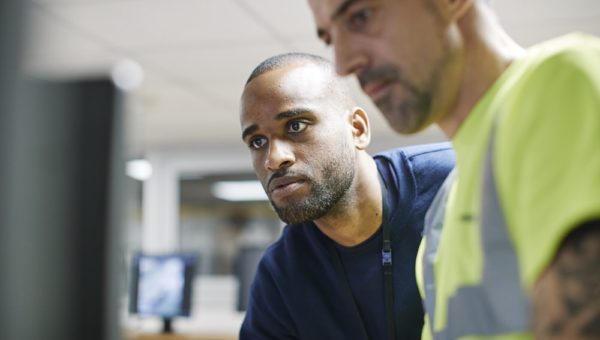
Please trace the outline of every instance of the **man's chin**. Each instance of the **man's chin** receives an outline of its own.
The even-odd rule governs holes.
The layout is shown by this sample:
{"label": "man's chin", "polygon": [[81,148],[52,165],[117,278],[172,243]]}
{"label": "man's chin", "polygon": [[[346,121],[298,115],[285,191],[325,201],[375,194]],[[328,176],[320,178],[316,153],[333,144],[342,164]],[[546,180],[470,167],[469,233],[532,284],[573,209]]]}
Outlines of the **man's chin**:
{"label": "man's chin", "polygon": [[287,224],[297,224],[306,222],[306,218],[299,213],[300,212],[296,211],[289,207],[294,207],[294,204],[289,203],[284,205],[277,205],[271,200],[271,204],[280,219]]}
{"label": "man's chin", "polygon": [[403,119],[396,116],[395,117],[395,113],[388,113],[382,110],[384,112],[384,116],[389,126],[397,133],[405,135],[409,135],[417,132],[414,126]]}
{"label": "man's chin", "polygon": [[405,112],[400,109],[387,106],[378,106],[385,118],[389,126],[396,132],[400,134],[407,135],[418,133],[427,128],[429,124],[423,120],[421,114],[416,112]]}
{"label": "man's chin", "polygon": [[304,209],[297,205],[293,205],[292,208],[287,208],[291,206],[284,208],[274,207],[277,214],[282,221],[288,224],[299,224],[312,221],[317,219],[323,216],[326,212],[312,210],[310,209]]}
{"label": "man's chin", "polygon": [[394,131],[400,134],[405,135],[412,135],[421,132],[426,129],[429,125],[418,125],[402,123],[398,123],[394,124],[395,123],[390,122],[390,125]]}
{"label": "man's chin", "polygon": [[278,213],[279,218],[284,222],[287,224],[300,224],[311,221],[312,219],[307,218],[303,216],[302,217],[292,214],[287,213],[283,214],[282,213]]}

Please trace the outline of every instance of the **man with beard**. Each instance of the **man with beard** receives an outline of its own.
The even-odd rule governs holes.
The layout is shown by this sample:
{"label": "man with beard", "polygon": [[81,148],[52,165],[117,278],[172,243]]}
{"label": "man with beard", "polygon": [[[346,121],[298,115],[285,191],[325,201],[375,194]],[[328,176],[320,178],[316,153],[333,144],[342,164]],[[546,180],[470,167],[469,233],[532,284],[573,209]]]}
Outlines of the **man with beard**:
{"label": "man with beard", "polygon": [[417,273],[427,315],[423,338],[450,339],[600,339],[600,95],[600,42],[597,38],[581,34],[567,35],[524,50],[511,39],[499,24],[486,0],[309,0],[315,19],[319,37],[334,48],[337,72],[342,75],[356,74],[363,89],[380,108],[391,126],[399,133],[415,133],[435,122],[452,141],[457,157],[455,180],[444,185],[427,216],[424,240],[417,263]]}
{"label": "man with beard", "polygon": [[447,143],[417,146],[394,150],[370,157],[365,150],[370,140],[369,120],[366,113],[354,103],[345,82],[336,76],[331,63],[317,56],[294,53],[272,57],[257,66],[250,76],[243,91],[240,116],[243,140],[250,150],[254,169],[279,217],[287,224],[280,239],[269,247],[261,260],[251,290],[247,313],[241,329],[240,339],[351,339],[355,340],[414,339],[419,337],[423,319],[422,308],[414,277],[414,261],[421,236],[424,214],[440,184],[453,166],[453,155]]}

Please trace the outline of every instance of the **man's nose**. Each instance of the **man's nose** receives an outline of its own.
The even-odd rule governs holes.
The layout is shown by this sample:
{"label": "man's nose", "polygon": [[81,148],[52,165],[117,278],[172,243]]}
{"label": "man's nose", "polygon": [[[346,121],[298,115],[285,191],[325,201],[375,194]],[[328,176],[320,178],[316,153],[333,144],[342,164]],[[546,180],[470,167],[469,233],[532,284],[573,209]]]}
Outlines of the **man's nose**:
{"label": "man's nose", "polygon": [[294,163],[295,159],[294,153],[292,148],[290,144],[284,141],[276,140],[271,140],[270,142],[268,155],[265,161],[265,168],[271,171],[276,171],[284,167],[289,167]]}

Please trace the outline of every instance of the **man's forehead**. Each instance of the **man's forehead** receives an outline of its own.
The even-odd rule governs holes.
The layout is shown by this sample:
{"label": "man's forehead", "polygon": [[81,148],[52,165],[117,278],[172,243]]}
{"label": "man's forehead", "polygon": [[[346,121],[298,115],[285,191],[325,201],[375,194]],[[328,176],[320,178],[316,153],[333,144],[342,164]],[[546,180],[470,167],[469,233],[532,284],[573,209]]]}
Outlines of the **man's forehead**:
{"label": "man's forehead", "polygon": [[332,26],[335,25],[339,18],[343,16],[352,5],[363,0],[308,0],[314,17],[317,31],[316,33],[319,39],[323,40],[329,44],[329,36]]}
{"label": "man's forehead", "polygon": [[244,91],[242,98],[242,113],[247,113],[246,111],[254,111],[258,107],[262,110],[277,112],[288,109],[291,106],[301,104],[305,106],[308,104],[317,105],[325,99],[330,97],[330,80],[327,76],[327,72],[317,66],[308,64],[310,65],[293,66],[289,66],[269,71],[259,76],[249,83]]}
{"label": "man's forehead", "polygon": [[259,76],[247,85],[243,95],[244,100],[253,99],[261,101],[265,99],[277,99],[292,100],[304,98],[307,99],[312,99],[324,96],[328,93],[334,76],[333,71],[314,64],[307,63],[305,64],[287,65],[267,72]]}
{"label": "man's forehead", "polygon": [[326,26],[330,24],[331,13],[332,13],[334,7],[336,2],[341,2],[341,0],[308,0],[309,4],[315,20],[316,25],[318,28],[322,28],[322,26]]}
{"label": "man's forehead", "polygon": [[322,24],[327,24],[334,20],[341,14],[351,5],[356,2],[360,2],[362,0],[308,0],[309,4],[317,22],[317,25]]}
{"label": "man's forehead", "polygon": [[331,75],[319,66],[313,65],[303,65],[299,67],[295,67],[290,70],[285,72],[280,78],[279,85],[284,93],[295,93],[297,92],[308,98],[316,98],[323,94],[327,89],[327,85],[331,79]]}

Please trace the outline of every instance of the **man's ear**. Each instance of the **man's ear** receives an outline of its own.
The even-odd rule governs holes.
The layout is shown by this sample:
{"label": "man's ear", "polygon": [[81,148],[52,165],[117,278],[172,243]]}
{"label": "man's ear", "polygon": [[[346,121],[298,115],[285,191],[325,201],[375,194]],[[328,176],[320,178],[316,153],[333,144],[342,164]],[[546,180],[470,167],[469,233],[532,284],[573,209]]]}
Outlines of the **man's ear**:
{"label": "man's ear", "polygon": [[354,142],[357,149],[362,150],[366,149],[370,142],[370,128],[368,116],[364,110],[359,107],[353,109],[351,120],[353,135]]}
{"label": "man's ear", "polygon": [[474,4],[474,2],[480,0],[432,0],[437,2],[441,12],[448,22],[456,22],[460,20],[465,14]]}

